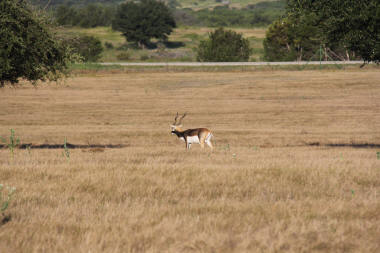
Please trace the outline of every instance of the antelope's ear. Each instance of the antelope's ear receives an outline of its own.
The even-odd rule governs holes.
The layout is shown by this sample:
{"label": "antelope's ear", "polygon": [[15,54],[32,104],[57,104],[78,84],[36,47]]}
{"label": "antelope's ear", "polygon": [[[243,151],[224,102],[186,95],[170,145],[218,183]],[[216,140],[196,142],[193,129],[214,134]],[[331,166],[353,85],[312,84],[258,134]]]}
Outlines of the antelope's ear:
{"label": "antelope's ear", "polygon": [[176,126],[179,127],[181,128],[183,125],[181,124]]}
{"label": "antelope's ear", "polygon": [[171,124],[170,127],[174,127],[176,126]]}

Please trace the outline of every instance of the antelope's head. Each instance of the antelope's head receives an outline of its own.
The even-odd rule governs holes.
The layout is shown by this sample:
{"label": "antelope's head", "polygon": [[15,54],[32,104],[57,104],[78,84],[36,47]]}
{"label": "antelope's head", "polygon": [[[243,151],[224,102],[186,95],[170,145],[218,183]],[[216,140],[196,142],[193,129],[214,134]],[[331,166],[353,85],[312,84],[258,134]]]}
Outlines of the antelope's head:
{"label": "antelope's head", "polygon": [[181,131],[182,123],[183,118],[186,116],[186,113],[181,116],[178,123],[177,121],[179,114],[178,116],[178,111],[177,114],[173,123],[173,124],[170,125],[171,131],[171,132],[173,135],[175,131]]}

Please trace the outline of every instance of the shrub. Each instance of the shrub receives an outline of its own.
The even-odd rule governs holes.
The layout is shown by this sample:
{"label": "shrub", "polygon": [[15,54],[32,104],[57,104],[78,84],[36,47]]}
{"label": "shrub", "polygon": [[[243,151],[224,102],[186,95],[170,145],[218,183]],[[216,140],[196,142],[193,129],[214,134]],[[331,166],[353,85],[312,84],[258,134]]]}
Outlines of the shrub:
{"label": "shrub", "polygon": [[117,58],[119,60],[129,60],[130,58],[130,53],[128,52],[123,52],[119,54],[118,53]]}
{"label": "shrub", "polygon": [[113,49],[114,47],[114,45],[113,44],[109,42],[105,42],[105,47],[108,49]]}
{"label": "shrub", "polygon": [[143,54],[140,56],[140,60],[145,61],[149,59],[150,58],[147,54]]}
{"label": "shrub", "polygon": [[66,39],[66,43],[77,53],[81,56],[82,56],[84,61],[94,62],[98,60],[101,56],[102,51],[103,53],[103,48],[101,42],[98,38],[91,36],[86,36],[79,36]]}
{"label": "shrub", "polygon": [[209,33],[209,37],[207,40],[201,41],[199,46],[197,50],[197,60],[200,61],[223,62],[231,62],[248,61],[249,57],[252,53],[252,49],[250,47],[248,39],[243,38],[242,34],[237,33],[231,30],[224,30],[223,28],[219,28],[213,32]]}

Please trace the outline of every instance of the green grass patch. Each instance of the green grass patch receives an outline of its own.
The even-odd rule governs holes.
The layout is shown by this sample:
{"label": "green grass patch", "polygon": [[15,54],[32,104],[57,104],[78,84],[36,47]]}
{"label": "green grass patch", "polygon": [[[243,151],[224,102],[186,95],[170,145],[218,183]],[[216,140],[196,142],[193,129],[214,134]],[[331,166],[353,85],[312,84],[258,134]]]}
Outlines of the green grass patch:
{"label": "green grass patch", "polygon": [[[276,71],[276,70],[293,71],[326,70],[336,71],[337,70],[342,70],[359,69],[361,64],[353,65],[332,64],[326,65],[271,65],[249,66],[167,66],[123,66],[116,63],[111,65],[102,65],[98,63],[83,63],[79,64],[74,64],[70,66],[73,74],[85,75],[100,72],[118,73],[135,72],[244,72],[267,71]],[[380,69],[380,65],[372,64],[365,67],[367,68],[374,69]]]}

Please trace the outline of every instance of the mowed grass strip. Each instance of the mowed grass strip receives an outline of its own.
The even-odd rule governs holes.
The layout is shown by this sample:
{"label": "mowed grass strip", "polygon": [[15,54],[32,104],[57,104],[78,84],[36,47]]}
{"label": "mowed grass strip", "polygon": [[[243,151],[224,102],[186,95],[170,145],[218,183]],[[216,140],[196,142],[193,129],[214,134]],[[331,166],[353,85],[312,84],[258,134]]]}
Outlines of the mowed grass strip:
{"label": "mowed grass strip", "polygon": [[[379,200],[380,180],[380,161],[377,154],[380,142],[379,87],[380,73],[376,68],[364,69],[309,71],[200,72],[144,72],[108,74],[104,72],[70,79],[62,85],[42,84],[36,89],[31,86],[0,89],[1,99],[0,136],[8,138],[11,127],[22,142],[42,147],[63,144],[66,137],[68,143],[89,148],[69,149],[70,156],[66,157],[64,149],[16,149],[13,157],[6,148],[0,149],[0,183],[18,188],[5,214],[9,220],[0,224],[0,252],[7,252],[304,252],[377,252],[380,248],[380,204]],[[185,151],[185,144],[169,133],[169,126],[177,112],[189,112],[184,121],[184,127],[207,127],[213,130],[215,150],[211,151],[193,144],[191,151]],[[90,148],[112,144],[114,148]]]}

